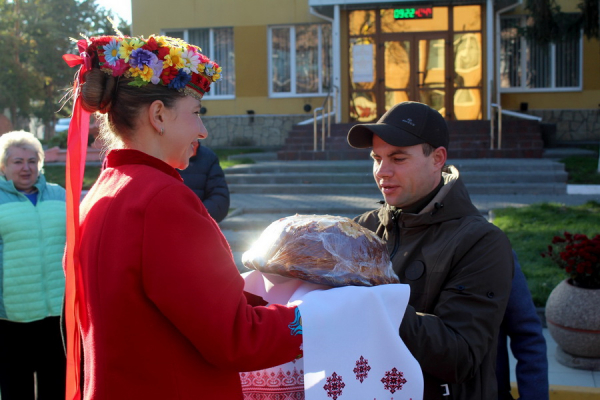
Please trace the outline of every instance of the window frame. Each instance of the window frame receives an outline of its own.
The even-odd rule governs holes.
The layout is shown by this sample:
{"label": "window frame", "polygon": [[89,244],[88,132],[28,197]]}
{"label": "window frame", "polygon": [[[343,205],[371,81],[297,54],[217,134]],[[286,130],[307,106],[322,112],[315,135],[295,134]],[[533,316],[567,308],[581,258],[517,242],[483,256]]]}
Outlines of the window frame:
{"label": "window frame", "polygon": [[[556,73],[556,66],[557,62],[556,55],[556,43],[550,43],[550,80],[551,86],[543,88],[533,88],[527,86],[527,79],[521,78],[520,86],[504,87],[499,86],[500,93],[539,93],[574,92],[583,91],[583,34],[581,33],[579,39],[579,61],[578,82],[578,86],[562,87],[556,87],[557,74]],[[520,63],[521,71],[528,75],[529,70],[527,67],[527,53],[530,47],[529,40],[523,35],[519,35],[520,47]],[[497,79],[500,83],[502,73],[500,66],[502,40],[501,36],[502,30],[499,28],[497,55],[498,65]],[[508,15],[499,17],[502,19],[519,19],[519,26],[525,29],[528,15]]]}
{"label": "window frame", "polygon": [[[269,25],[267,37],[268,59],[268,94],[269,98],[296,98],[319,97],[324,97],[328,95],[328,91],[323,91],[323,68],[321,68],[323,61],[323,32],[321,27],[327,23],[316,23],[314,24],[291,24]],[[318,25],[318,46],[317,50],[318,54],[318,88],[319,92],[307,93],[296,93],[296,27],[299,26],[309,26],[312,25]],[[273,51],[273,42],[272,33],[273,29],[280,29],[283,28],[288,28],[290,37],[290,84],[291,92],[274,92],[273,87],[273,65],[272,61]],[[330,77],[330,82],[333,82],[333,77]]]}
{"label": "window frame", "polygon": [[[173,29],[162,29],[160,34],[168,36],[170,32],[183,32],[183,40],[189,44],[189,30],[209,30],[209,45],[208,52],[203,51],[202,53],[212,59],[210,55],[214,54],[214,29],[234,29],[233,27],[225,26],[224,27],[202,28],[195,28]],[[234,93],[225,95],[216,95],[212,90],[207,93],[203,94],[203,99],[218,100],[231,100],[236,98],[236,86],[234,83]],[[234,81],[235,83],[235,69],[231,72],[233,75]],[[214,60],[218,63],[220,61]],[[235,54],[235,47],[234,52]]]}

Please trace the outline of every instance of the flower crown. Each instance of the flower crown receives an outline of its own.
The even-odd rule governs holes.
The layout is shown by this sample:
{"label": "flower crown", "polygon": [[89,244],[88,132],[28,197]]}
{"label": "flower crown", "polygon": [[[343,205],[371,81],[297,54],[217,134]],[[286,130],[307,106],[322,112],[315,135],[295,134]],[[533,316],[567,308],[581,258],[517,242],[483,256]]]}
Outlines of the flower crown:
{"label": "flower crown", "polygon": [[195,97],[200,98],[210,90],[211,83],[219,81],[221,77],[222,68],[216,63],[201,53],[201,49],[197,46],[189,44],[180,39],[164,36],[152,36],[148,38],[120,36],[105,36],[88,38],[86,52],[92,59],[92,65],[97,65],[103,71],[115,77],[125,76],[133,78],[129,85],[140,87],[150,84],[161,85],[184,92]]}

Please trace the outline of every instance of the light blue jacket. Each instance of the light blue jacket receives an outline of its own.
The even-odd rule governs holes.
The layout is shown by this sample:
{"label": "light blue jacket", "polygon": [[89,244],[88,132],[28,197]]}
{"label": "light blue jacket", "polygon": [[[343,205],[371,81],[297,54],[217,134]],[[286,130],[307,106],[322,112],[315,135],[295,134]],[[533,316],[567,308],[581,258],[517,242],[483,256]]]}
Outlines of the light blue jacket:
{"label": "light blue jacket", "polygon": [[65,191],[60,185],[46,183],[45,177],[41,174],[35,186],[38,190],[38,198],[35,207],[25,195],[16,190],[13,183],[0,176],[0,318],[16,322],[29,322],[61,314],[65,282],[62,263],[66,238],[66,214]]}

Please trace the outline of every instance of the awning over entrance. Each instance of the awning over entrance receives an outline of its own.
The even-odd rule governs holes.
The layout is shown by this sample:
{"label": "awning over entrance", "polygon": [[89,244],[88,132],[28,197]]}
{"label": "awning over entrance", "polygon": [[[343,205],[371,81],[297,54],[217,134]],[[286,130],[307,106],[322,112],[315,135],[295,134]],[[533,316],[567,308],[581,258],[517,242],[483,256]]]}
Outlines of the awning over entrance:
{"label": "awning over entrance", "polygon": [[[410,0],[309,0],[309,6],[314,7],[332,5],[361,5],[378,4],[393,3],[397,4],[404,3],[418,4],[418,1]],[[449,3],[449,0],[430,0],[426,3],[432,4],[436,4]]]}

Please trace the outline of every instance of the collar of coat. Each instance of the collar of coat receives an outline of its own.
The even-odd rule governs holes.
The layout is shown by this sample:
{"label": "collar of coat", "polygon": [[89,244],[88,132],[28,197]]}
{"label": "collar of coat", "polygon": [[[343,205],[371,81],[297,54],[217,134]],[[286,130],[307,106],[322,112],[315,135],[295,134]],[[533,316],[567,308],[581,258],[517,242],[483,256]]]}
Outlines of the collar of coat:
{"label": "collar of coat", "polygon": [[[5,176],[0,176],[0,190],[10,193],[17,194],[21,193],[16,189],[12,180],[6,180]],[[42,193],[46,186],[46,180],[44,175],[40,173],[38,179],[34,185],[38,189],[38,193]]]}
{"label": "collar of coat", "polygon": [[[463,217],[469,215],[482,215],[472,203],[466,188],[464,184],[460,178],[458,169],[451,165],[446,165],[442,171],[442,177],[444,180],[444,185],[437,194],[418,214],[402,213],[397,213],[396,218],[402,219],[402,225],[406,227],[414,227],[424,225],[429,225]],[[385,203],[377,214],[381,223],[389,228],[394,224],[393,218],[396,208]]]}
{"label": "collar of coat", "polygon": [[109,152],[106,157],[106,168],[114,168],[125,165],[144,165],[152,167],[161,171],[183,182],[182,178],[175,168],[172,167],[163,161],[138,150],[130,149],[116,149]]}

